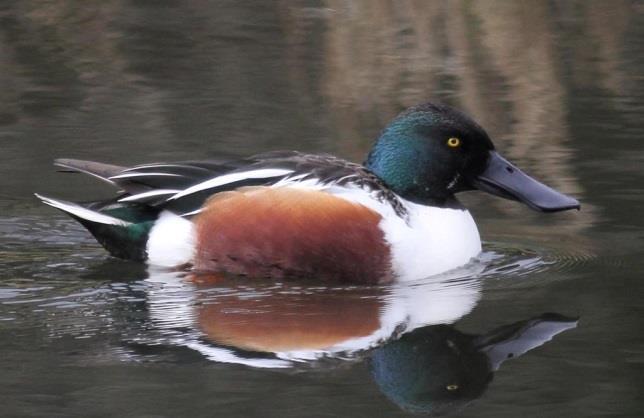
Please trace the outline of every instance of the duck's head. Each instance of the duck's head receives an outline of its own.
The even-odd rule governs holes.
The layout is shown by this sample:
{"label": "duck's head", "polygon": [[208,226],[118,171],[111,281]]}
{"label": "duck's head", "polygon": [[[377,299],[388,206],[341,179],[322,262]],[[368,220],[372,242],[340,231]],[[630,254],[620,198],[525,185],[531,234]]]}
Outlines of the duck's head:
{"label": "duck's head", "polygon": [[551,212],[579,208],[579,202],[541,183],[527,175],[496,152],[493,144],[485,130],[465,114],[448,106],[428,103],[410,108],[399,115],[382,131],[364,164],[396,193],[406,199],[420,204],[443,205],[458,192],[477,189],[505,198],[522,202],[538,211]]}

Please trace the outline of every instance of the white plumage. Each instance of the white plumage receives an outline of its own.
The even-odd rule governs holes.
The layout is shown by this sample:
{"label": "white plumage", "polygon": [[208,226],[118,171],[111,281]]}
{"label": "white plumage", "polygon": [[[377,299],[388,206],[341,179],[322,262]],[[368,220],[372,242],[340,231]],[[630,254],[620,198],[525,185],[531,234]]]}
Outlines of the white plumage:
{"label": "white plumage", "polygon": [[35,194],[43,203],[61,210],[77,217],[90,221],[103,224],[123,226],[131,225],[131,223],[123,220],[88,209],[76,204],[53,199],[37,194]]}
{"label": "white plumage", "polygon": [[189,220],[168,211],[163,211],[150,231],[146,248],[148,257],[148,263],[152,265],[167,267],[174,267],[191,262],[194,255],[195,245],[195,237],[194,224]]}

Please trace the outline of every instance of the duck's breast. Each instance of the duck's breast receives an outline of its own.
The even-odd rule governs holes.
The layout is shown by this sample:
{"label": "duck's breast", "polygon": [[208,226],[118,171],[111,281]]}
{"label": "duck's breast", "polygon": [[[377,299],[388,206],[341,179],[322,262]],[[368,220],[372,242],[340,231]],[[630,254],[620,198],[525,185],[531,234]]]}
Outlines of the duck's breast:
{"label": "duck's breast", "polygon": [[466,264],[481,252],[481,244],[478,229],[469,211],[458,208],[454,209],[420,205],[409,202],[405,202],[408,212],[408,219],[405,223],[399,217],[384,217],[380,225],[391,248],[393,270],[400,281],[407,281],[416,280],[451,270]]}

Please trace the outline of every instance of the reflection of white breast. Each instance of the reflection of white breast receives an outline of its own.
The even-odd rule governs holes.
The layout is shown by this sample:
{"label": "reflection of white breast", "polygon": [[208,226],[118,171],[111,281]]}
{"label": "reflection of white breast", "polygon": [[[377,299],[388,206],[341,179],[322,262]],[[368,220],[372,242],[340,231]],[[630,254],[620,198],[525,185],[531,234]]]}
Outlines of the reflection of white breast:
{"label": "reflection of white breast", "polygon": [[370,336],[354,339],[350,339],[329,348],[329,352],[358,351],[370,348],[400,333],[405,333],[422,326],[453,323],[469,313],[477,303],[480,297],[480,281],[475,276],[483,271],[484,265],[476,261],[461,268],[441,275],[411,283],[400,283],[392,286],[388,295],[384,297],[383,308],[380,313],[380,328]]}
{"label": "reflection of white breast", "polygon": [[468,314],[476,305],[480,297],[481,280],[475,276],[483,271],[484,265],[477,262],[473,262],[465,267],[408,285],[397,285],[395,289],[396,297],[392,299],[391,306],[401,305],[408,316],[408,325],[407,332],[421,326],[440,324],[451,324]]}

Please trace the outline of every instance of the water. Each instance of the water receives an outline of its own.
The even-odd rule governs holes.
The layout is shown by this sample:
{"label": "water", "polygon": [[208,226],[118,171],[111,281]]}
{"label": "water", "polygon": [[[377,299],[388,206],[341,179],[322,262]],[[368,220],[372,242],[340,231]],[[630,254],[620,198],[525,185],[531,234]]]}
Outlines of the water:
{"label": "water", "polygon": [[[636,1],[600,2],[423,2],[311,1],[270,3],[103,1],[81,7],[71,1],[9,0],[0,4],[0,138],[2,161],[0,168],[0,396],[3,416],[280,416],[407,416],[411,411],[467,417],[641,416],[644,354],[642,291],[644,220],[639,214],[644,200],[644,122],[644,4]],[[462,197],[474,214],[485,242],[482,257],[464,269],[407,286],[322,288],[311,283],[231,280],[202,282],[110,258],[79,225],[35,201],[33,191],[78,201],[108,196],[111,190],[83,176],[55,174],[50,162],[57,157],[93,159],[120,164],[243,155],[274,149],[330,152],[360,162],[381,127],[401,109],[431,98],[463,108],[485,126],[502,152],[530,173],[582,201],[581,212],[543,215],[516,204],[475,193]]]}

